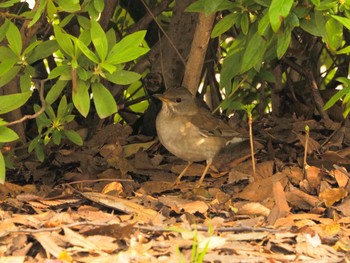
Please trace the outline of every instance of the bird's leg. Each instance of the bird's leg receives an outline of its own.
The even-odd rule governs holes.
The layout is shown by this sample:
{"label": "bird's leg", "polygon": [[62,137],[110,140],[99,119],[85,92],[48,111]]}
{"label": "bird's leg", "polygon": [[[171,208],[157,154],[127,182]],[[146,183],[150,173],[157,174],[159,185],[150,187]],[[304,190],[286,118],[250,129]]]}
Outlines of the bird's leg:
{"label": "bird's leg", "polygon": [[205,176],[207,173],[212,162],[213,161],[209,160],[208,159],[207,164],[201,176],[201,177],[197,183],[196,182],[195,188],[199,188],[201,185],[205,177]]}
{"label": "bird's leg", "polygon": [[181,173],[179,175],[176,180],[175,179],[174,185],[176,185],[180,183],[181,179],[185,174],[189,167],[191,166],[192,162],[188,162],[188,163]]}

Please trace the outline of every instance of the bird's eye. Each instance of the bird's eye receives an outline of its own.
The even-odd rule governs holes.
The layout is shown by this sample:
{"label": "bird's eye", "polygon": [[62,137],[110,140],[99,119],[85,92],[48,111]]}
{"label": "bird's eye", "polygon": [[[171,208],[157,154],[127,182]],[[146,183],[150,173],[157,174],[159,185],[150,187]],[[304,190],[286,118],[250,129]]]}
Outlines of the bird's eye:
{"label": "bird's eye", "polygon": [[181,101],[181,98],[178,97],[174,100],[178,103],[182,102]]}

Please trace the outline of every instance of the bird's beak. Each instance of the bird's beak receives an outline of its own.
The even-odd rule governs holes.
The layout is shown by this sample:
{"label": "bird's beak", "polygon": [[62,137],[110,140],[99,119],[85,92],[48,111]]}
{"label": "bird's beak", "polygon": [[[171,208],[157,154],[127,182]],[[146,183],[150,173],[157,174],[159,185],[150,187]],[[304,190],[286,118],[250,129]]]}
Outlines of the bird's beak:
{"label": "bird's beak", "polygon": [[153,98],[154,97],[162,101],[163,102],[167,103],[171,103],[172,101],[169,99],[163,96],[165,95],[161,94],[153,94]]}

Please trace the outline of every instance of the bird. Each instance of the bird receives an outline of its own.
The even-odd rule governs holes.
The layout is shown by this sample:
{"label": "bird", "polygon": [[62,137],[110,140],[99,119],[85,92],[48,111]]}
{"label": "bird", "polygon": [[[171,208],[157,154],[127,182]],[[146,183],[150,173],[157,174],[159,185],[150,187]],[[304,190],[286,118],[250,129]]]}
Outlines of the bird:
{"label": "bird", "polygon": [[171,153],[180,158],[187,161],[188,163],[179,175],[174,183],[176,185],[179,183],[192,163],[197,162],[206,161],[207,164],[199,180],[195,186],[196,188],[200,187],[216,154],[224,147],[229,144],[235,144],[247,140],[227,124],[222,120],[216,117],[206,108],[202,107],[188,89],[182,86],[167,89],[163,94],[154,94],[153,96],[162,101],[162,107],[156,118],[156,129],[159,140],[164,147]]}

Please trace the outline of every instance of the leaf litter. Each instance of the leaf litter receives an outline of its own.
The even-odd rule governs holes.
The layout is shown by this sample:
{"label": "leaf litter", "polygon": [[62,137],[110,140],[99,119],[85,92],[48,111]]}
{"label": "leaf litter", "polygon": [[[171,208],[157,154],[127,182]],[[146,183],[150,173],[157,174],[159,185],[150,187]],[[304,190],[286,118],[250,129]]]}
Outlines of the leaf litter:
{"label": "leaf litter", "polygon": [[[295,261],[324,262],[349,262],[350,248],[350,217],[349,148],[337,138],[326,136],[330,133],[317,122],[294,120],[285,120],[277,124],[267,121],[260,132],[261,140],[266,142],[266,147],[261,147],[256,151],[257,171],[253,176],[251,163],[244,145],[234,154],[223,153],[206,178],[201,188],[195,190],[194,185],[204,168],[205,163],[197,163],[192,166],[179,185],[174,186],[173,182],[186,163],[166,152],[155,139],[131,134],[130,126],[108,125],[95,134],[82,148],[51,149],[48,162],[40,165],[33,156],[18,157],[18,162],[26,164],[18,167],[17,176],[11,176],[5,184],[0,186],[1,205],[0,210],[0,262],[98,262],[171,262],[187,262],[204,254],[204,262],[291,262]],[[307,123],[311,128],[307,165],[303,170],[303,153],[307,141],[302,131]]]}

